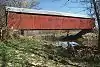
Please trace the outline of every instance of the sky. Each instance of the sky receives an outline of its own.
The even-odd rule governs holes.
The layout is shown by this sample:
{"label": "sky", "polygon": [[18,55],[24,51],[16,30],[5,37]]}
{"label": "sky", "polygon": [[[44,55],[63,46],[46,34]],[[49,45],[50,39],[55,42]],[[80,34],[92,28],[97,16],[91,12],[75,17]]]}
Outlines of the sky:
{"label": "sky", "polygon": [[[83,4],[77,1],[83,1],[81,0],[68,0],[70,1],[66,0],[36,0],[37,1],[41,3],[38,5],[38,6],[43,9],[40,10],[46,10],[53,11],[64,12],[69,13],[80,14],[87,15],[87,13],[86,8],[82,8],[87,6],[87,4]],[[26,0],[29,1],[33,1],[31,0]],[[4,1],[6,0],[2,0],[0,1]],[[65,2],[68,1],[67,3]],[[65,5],[65,3],[66,3],[66,4]],[[34,0],[34,1],[35,1],[35,0]]]}
{"label": "sky", "polygon": [[[81,3],[77,1],[80,1],[80,0],[70,0],[71,2],[68,2],[66,3],[66,0],[55,0],[54,2],[53,0],[39,0],[40,2],[39,6],[41,8],[41,10],[58,11],[59,12],[73,13],[73,14],[84,15],[84,16],[91,16],[89,15],[90,13],[89,13],[91,11],[87,10],[87,8],[86,7],[90,6],[90,3]],[[96,27],[98,27],[98,24],[96,23]],[[65,3],[67,4],[65,5]],[[81,0],[81,1],[83,1]],[[84,7],[85,7],[85,8]],[[93,11],[93,10],[92,11]]]}
{"label": "sky", "polygon": [[[43,10],[55,11],[62,12],[72,13],[79,14],[87,15],[87,11],[86,8],[82,8],[85,7],[87,6],[87,4],[83,4],[78,2],[80,0],[72,0],[71,2],[67,2],[67,3],[66,2],[66,0],[54,0],[56,1],[50,0],[39,0],[40,2],[39,7]],[[65,3],[66,3],[66,6],[65,4]]]}

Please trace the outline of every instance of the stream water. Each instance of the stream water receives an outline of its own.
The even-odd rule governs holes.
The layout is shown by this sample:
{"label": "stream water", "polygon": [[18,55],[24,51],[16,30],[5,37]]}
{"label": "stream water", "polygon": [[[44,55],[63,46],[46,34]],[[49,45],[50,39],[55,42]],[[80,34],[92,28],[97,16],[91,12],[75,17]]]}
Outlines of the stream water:
{"label": "stream water", "polygon": [[80,45],[91,46],[89,47],[93,46],[97,46],[98,44],[98,40],[96,39],[90,39],[92,40],[88,39],[82,39],[81,41],[77,40],[72,40],[66,41],[68,40],[61,41],[63,40],[56,40],[58,39],[52,36],[49,36],[44,38],[46,41],[50,41],[51,42],[56,43],[57,46],[61,46],[65,48],[65,47],[70,46],[75,46]]}
{"label": "stream water", "polygon": [[63,46],[61,47],[65,48],[69,46],[75,46],[80,45],[76,42],[72,42],[74,41],[71,42],[65,41],[64,42],[62,41],[58,41],[58,45],[56,46]]}
{"label": "stream water", "polygon": [[57,41],[53,42],[56,43],[56,46],[63,46],[61,47],[65,48],[69,46],[74,46],[72,47],[77,46],[83,46],[81,45],[92,47],[93,46],[97,46],[98,42],[97,40],[85,40],[83,41]]}

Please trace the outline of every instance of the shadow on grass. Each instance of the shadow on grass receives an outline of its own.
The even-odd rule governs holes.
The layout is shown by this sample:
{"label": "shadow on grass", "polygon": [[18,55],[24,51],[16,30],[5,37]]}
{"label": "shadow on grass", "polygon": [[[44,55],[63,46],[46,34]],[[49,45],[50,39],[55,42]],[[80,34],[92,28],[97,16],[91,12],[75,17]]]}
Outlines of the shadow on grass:
{"label": "shadow on grass", "polygon": [[[94,62],[94,65],[97,64],[99,64],[100,60],[100,58],[99,60],[100,56],[99,55],[95,55],[93,52],[94,49],[86,47],[80,47],[78,46],[74,48],[76,49],[72,50],[71,48],[66,48],[66,49],[60,46],[55,46],[51,44],[47,45],[49,44],[39,43],[34,43],[34,41],[27,40],[23,40],[19,41],[17,43],[17,40],[14,44],[12,41],[7,41],[3,42],[5,43],[7,47],[13,48],[19,51],[21,51],[25,53],[29,53],[37,55],[44,58],[45,59],[52,60],[56,62],[58,64],[60,63],[64,65],[69,65],[73,66],[82,67],[78,65],[71,62],[70,61],[76,62],[79,63],[87,62],[86,66],[87,65],[91,65],[92,62],[92,66]],[[30,65],[34,66],[34,64],[32,64],[27,61],[25,61],[25,65],[27,66],[28,65],[32,66]],[[6,54],[2,55],[4,59],[1,61],[5,61],[3,62],[7,61],[5,59],[5,55]],[[4,66],[6,65],[4,64],[3,64]],[[44,66],[39,66],[42,67]],[[26,57],[25,59],[27,59]],[[44,67],[46,67],[45,65]]]}

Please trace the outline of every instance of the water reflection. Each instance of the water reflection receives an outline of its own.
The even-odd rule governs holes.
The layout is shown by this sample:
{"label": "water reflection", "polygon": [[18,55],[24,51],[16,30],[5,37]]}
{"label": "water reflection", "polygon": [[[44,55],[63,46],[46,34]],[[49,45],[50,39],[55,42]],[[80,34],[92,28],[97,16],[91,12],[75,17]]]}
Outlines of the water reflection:
{"label": "water reflection", "polygon": [[63,46],[61,47],[65,48],[69,46],[73,46],[71,47],[78,46],[89,46],[90,47],[97,46],[98,42],[97,40],[84,40],[82,41],[56,41],[57,46]]}
{"label": "water reflection", "polygon": [[63,46],[61,47],[65,48],[69,46],[73,46],[71,47],[77,46],[80,44],[76,42],[71,41],[73,42],[65,41],[66,42],[60,41],[59,41],[57,46]]}

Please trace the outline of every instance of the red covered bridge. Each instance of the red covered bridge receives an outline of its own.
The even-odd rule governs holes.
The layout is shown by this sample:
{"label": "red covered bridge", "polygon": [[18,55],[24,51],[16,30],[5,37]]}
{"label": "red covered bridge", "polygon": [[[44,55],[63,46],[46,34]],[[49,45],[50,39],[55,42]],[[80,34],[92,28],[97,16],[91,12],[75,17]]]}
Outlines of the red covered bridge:
{"label": "red covered bridge", "polygon": [[90,17],[79,15],[67,13],[58,12],[54,11],[50,11],[38,10],[31,9],[21,8],[10,7],[6,7],[6,11],[8,12],[7,19],[7,25],[9,28],[18,29],[22,29],[26,30],[28,29],[32,30],[39,29],[39,30],[43,29],[41,30],[46,29],[56,30],[59,29],[61,30],[66,29],[83,29],[81,30],[86,29],[93,29],[94,23],[94,19]]}

